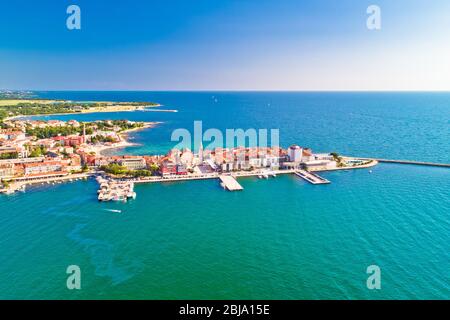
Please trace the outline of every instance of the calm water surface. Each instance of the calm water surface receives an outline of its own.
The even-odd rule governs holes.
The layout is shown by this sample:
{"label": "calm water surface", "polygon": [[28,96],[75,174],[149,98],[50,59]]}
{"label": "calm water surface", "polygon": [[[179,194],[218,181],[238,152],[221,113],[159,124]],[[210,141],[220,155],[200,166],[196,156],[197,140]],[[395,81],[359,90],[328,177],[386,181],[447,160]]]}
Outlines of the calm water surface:
{"label": "calm water surface", "polygon": [[[30,187],[26,193],[0,197],[0,298],[74,299],[79,298],[224,299],[415,299],[450,298],[449,257],[450,229],[450,169],[381,164],[373,169],[322,173],[332,184],[314,187],[293,176],[282,176],[265,180],[249,178],[239,180],[246,190],[234,193],[223,191],[216,180],[143,185],[136,187],[138,198],[125,204],[96,202],[96,181]],[[419,160],[450,163],[450,94],[250,93],[53,92],[39,94],[46,97],[80,100],[148,100],[164,103],[164,108],[179,109],[178,113],[137,112],[48,117],[62,119],[94,120],[99,118],[165,121],[158,128],[133,134],[130,138],[141,145],[120,151],[135,154],[165,152],[172,144],[170,134],[174,128],[192,128],[192,120],[203,120],[203,128],[280,128],[282,145],[297,143],[321,151],[335,150],[346,154]],[[82,272],[82,290],[67,291],[65,268],[72,264],[80,265]],[[366,290],[366,266],[378,264],[382,270],[382,291]],[[106,209],[121,209],[121,215]]]}

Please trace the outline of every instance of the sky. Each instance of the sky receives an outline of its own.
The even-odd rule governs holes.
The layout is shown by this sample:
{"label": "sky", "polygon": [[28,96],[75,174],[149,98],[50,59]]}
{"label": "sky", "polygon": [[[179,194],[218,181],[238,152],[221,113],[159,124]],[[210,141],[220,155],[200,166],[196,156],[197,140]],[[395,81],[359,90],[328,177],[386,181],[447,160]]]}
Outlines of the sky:
{"label": "sky", "polygon": [[[450,91],[450,0],[339,0],[189,0],[137,0],[117,1],[95,0],[40,0],[12,1],[0,0],[0,89],[55,90],[239,90],[370,91]],[[81,8],[81,30],[70,30],[66,27],[67,7],[74,4]],[[381,30],[369,30],[366,25],[368,5],[379,5],[381,12]]]}

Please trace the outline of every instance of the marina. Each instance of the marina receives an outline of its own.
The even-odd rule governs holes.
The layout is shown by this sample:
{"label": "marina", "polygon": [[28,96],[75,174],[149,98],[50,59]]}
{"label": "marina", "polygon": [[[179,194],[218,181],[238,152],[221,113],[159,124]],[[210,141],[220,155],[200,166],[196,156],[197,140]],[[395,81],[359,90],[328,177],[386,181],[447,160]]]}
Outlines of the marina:
{"label": "marina", "polygon": [[98,196],[98,200],[106,202],[107,201],[116,201],[127,202],[128,199],[136,199],[136,194],[134,191],[134,183],[129,181],[125,181],[109,180],[102,177],[97,177],[97,181],[100,185],[98,192],[97,190]]}

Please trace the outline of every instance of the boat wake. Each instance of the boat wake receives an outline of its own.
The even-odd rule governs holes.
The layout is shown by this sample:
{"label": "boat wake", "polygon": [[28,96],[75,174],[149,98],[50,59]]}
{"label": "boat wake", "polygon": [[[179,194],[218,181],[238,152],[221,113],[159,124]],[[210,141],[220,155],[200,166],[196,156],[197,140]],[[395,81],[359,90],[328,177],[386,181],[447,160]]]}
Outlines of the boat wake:
{"label": "boat wake", "polygon": [[117,213],[122,213],[122,211],[121,210],[113,209],[103,209],[106,211]]}

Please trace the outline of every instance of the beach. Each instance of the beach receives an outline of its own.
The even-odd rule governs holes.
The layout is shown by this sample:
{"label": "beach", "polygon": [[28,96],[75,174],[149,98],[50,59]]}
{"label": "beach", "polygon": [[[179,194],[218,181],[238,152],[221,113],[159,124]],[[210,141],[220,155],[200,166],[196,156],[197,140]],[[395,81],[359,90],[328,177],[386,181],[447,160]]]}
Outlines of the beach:
{"label": "beach", "polygon": [[122,149],[127,147],[138,146],[139,144],[128,142],[128,135],[133,132],[154,128],[158,125],[162,124],[162,122],[145,122],[143,126],[123,131],[119,133],[119,138],[120,136],[121,141],[114,143],[110,145],[92,146],[86,149],[90,151],[100,155],[107,155],[106,151]]}
{"label": "beach", "polygon": [[[99,113],[106,112],[125,112],[142,111],[147,109],[148,108],[154,108],[162,106],[159,104],[155,104],[153,105],[141,105],[137,106],[131,105],[111,105],[99,107],[93,107],[88,109],[84,109],[79,112],[80,113]],[[159,110],[154,110],[157,111]]]}
{"label": "beach", "polygon": [[[161,104],[147,104],[137,105],[131,104],[121,103],[119,104],[114,104],[102,106],[92,107],[88,109],[80,109],[79,111],[75,111],[60,113],[50,113],[30,115],[20,115],[10,116],[3,119],[3,121],[14,120],[32,117],[45,116],[69,115],[74,114],[106,113],[121,112],[149,111],[150,111],[150,108],[156,108],[162,106]],[[49,104],[54,103],[58,100],[20,100],[0,100],[0,106],[4,106],[11,102],[14,105],[21,103],[38,103]],[[156,109],[156,110],[151,109],[151,111],[156,112],[177,112],[177,110],[168,110],[164,109],[160,110]],[[68,101],[57,101],[60,102],[74,103],[74,101]],[[95,103],[111,103],[109,102],[103,102],[99,101]]]}

